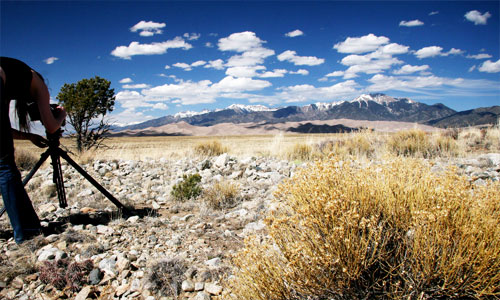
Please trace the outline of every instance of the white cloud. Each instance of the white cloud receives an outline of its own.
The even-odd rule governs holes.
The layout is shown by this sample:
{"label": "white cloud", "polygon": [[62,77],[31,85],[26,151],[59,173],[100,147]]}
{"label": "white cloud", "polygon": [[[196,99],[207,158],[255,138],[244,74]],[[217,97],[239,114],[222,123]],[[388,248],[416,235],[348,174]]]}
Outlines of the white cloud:
{"label": "white cloud", "polygon": [[227,75],[235,77],[245,77],[249,78],[258,76],[257,70],[263,70],[267,69],[263,66],[239,66],[237,67],[231,67],[226,70],[226,75]]}
{"label": "white cloud", "polygon": [[185,70],[186,71],[191,71],[192,69],[191,65],[190,65],[186,63],[181,63],[179,62],[172,65],[173,66],[179,68],[181,68]]}
{"label": "white cloud", "polygon": [[399,24],[399,26],[411,27],[422,26],[425,24],[421,21],[417,19],[418,20],[405,21],[401,21]]}
{"label": "white cloud", "polygon": [[288,61],[293,63],[296,65],[304,65],[313,66],[323,64],[325,60],[321,58],[319,58],[312,56],[298,56],[296,52],[297,51],[287,50],[280,54],[277,58],[281,61]]}
{"label": "white cloud", "polygon": [[406,64],[408,65],[405,65],[400,69],[393,72],[395,74],[401,75],[404,74],[411,74],[416,72],[420,72],[428,70],[430,68],[429,65],[414,66],[410,65]]}
{"label": "white cloud", "polygon": [[276,53],[272,50],[264,48],[254,48],[256,49],[247,50],[241,54],[232,56],[227,62],[226,66],[230,67],[245,66],[252,66],[262,64],[266,58],[275,54]]}
{"label": "white cloud", "polygon": [[260,48],[265,41],[263,41],[254,34],[256,33],[247,31],[246,32],[234,33],[228,37],[220,39],[218,44],[219,50],[224,51],[228,51],[245,52],[256,48]]}
{"label": "white cloud", "polygon": [[268,71],[260,75],[259,77],[263,78],[267,78],[284,77],[288,72],[288,71],[284,69],[275,69],[272,71]]}
{"label": "white cloud", "polygon": [[161,28],[163,28],[166,26],[165,23],[159,23],[151,21],[141,21],[129,29],[131,32],[135,32],[139,31],[140,36],[152,36],[156,34],[161,34],[162,32]]}
{"label": "white cloud", "polygon": [[206,68],[212,68],[217,70],[221,70],[224,69],[224,65],[223,67],[224,61],[222,59],[218,59],[216,60],[210,61],[203,67]]}
{"label": "white cloud", "polygon": [[207,48],[212,48],[215,46],[210,42],[206,42],[205,45]]}
{"label": "white cloud", "polygon": [[118,113],[113,112],[110,118],[110,119],[114,125],[121,126],[131,125],[140,123],[149,120],[154,119],[154,117],[149,115],[145,115],[144,113],[140,111],[136,111],[136,109],[134,108],[128,108],[123,111],[124,112]]}
{"label": "white cloud", "polygon": [[147,84],[135,84],[131,85],[127,84],[125,85],[123,85],[122,88],[127,89],[141,89],[148,88],[151,86]]}
{"label": "white cloud", "polygon": [[408,46],[400,45],[396,43],[393,43],[386,45],[379,48],[376,53],[391,55],[396,55],[403,54],[407,53],[409,48]]}
{"label": "white cloud", "polygon": [[124,78],[120,80],[119,83],[130,83],[134,81],[130,78]]}
{"label": "white cloud", "polygon": [[374,51],[382,45],[389,43],[389,38],[382,36],[378,37],[371,33],[365,36],[352,38],[353,37],[348,37],[345,41],[335,44],[333,48],[337,50],[338,52],[343,53],[354,53],[356,54],[369,52]]}
{"label": "white cloud", "polygon": [[464,52],[464,51],[460,49],[453,48],[451,49],[447,52],[442,52],[443,48],[438,46],[428,46],[430,47],[425,47],[420,49],[414,53],[417,58],[421,59],[430,57],[441,56],[457,55],[465,53]]}
{"label": "white cloud", "polygon": [[488,12],[482,14],[478,11],[477,10],[473,10],[468,12],[464,15],[467,20],[472,22],[476,25],[486,25],[487,23],[487,19],[491,17],[491,14]]}
{"label": "white cloud", "polygon": [[285,34],[285,36],[290,37],[296,37],[304,35],[304,34],[301,30],[297,29],[297,30],[292,31]]}
{"label": "white cloud", "polygon": [[260,90],[265,88],[271,86],[270,82],[262,80],[257,80],[250,78],[240,77],[242,78],[236,78],[231,76],[227,76],[218,83],[214,84],[212,88],[218,91],[225,92],[232,92],[251,91]]}
{"label": "white cloud", "polygon": [[296,71],[292,71],[288,72],[291,74],[295,74],[304,75],[304,76],[309,75],[309,71],[304,69],[300,69]]}
{"label": "white cloud", "polygon": [[201,34],[197,33],[185,33],[183,36],[188,40],[198,40],[201,36]]}
{"label": "white cloud", "polygon": [[425,58],[439,56],[443,54],[442,52],[443,48],[438,46],[428,46],[430,47],[425,47],[415,52],[415,56],[416,56],[420,59]]}
{"label": "white cloud", "polygon": [[49,64],[53,64],[56,61],[60,59],[56,57],[50,57],[44,60],[45,63],[51,65]]}
{"label": "white cloud", "polygon": [[114,56],[124,59],[131,59],[132,56],[137,55],[155,55],[162,54],[166,53],[168,49],[175,48],[181,48],[185,50],[188,50],[192,48],[192,45],[188,43],[183,39],[179,37],[163,42],[147,44],[141,44],[138,42],[132,42],[127,46],[118,46],[110,53]]}
{"label": "white cloud", "polygon": [[190,65],[193,67],[197,67],[202,66],[206,64],[206,61],[200,60],[194,62]]}
{"label": "white cloud", "polygon": [[476,60],[491,58],[492,56],[488,54],[482,53],[481,54],[473,55],[468,55],[467,58],[478,59]]}
{"label": "white cloud", "polygon": [[345,72],[343,71],[335,71],[330,73],[324,76],[328,77],[337,77],[344,76]]}
{"label": "white cloud", "polygon": [[495,62],[493,62],[489,60],[486,61],[477,69],[481,72],[493,73],[497,73],[500,72],[500,59]]}
{"label": "white cloud", "polygon": [[439,14],[439,11],[433,11],[429,13],[429,16],[435,15]]}

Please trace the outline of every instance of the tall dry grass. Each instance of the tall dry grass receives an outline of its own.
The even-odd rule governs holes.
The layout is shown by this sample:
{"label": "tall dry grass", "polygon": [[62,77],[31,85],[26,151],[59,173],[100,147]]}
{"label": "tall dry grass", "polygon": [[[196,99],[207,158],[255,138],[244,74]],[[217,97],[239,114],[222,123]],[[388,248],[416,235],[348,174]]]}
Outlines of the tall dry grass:
{"label": "tall dry grass", "polygon": [[294,178],[280,186],[276,194],[279,208],[267,217],[269,238],[255,238],[246,241],[246,246],[234,259],[234,276],[229,285],[233,299],[364,299],[379,298],[402,299],[451,299],[500,297],[500,192],[500,182],[492,183],[484,187],[472,186],[465,177],[460,177],[453,171],[434,173],[420,159],[398,158],[384,164],[372,164],[364,167],[354,162],[330,158],[298,172]]}

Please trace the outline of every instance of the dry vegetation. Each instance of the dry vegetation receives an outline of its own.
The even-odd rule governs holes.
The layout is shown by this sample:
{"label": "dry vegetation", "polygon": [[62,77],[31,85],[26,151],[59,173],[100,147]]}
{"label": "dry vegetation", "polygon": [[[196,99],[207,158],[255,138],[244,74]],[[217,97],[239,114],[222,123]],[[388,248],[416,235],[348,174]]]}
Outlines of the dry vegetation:
{"label": "dry vegetation", "polygon": [[245,248],[235,258],[235,275],[230,284],[233,299],[363,299],[384,297],[396,299],[477,298],[500,295],[500,188],[499,182],[483,187],[474,187],[463,177],[459,177],[452,171],[441,174],[431,172],[430,166],[418,159],[398,158],[386,163],[363,167],[355,161],[341,160],[332,157],[302,170],[291,180],[281,185],[276,194],[280,207],[267,218],[269,238],[264,240],[260,237],[248,240]]}

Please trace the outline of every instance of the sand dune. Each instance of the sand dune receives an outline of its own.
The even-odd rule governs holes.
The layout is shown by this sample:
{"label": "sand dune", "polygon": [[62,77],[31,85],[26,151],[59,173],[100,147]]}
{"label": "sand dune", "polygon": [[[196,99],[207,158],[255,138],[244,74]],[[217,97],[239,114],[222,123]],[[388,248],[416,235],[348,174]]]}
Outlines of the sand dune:
{"label": "sand dune", "polygon": [[337,119],[335,120],[324,120],[278,123],[274,124],[264,123],[223,123],[210,126],[195,126],[183,121],[158,127],[151,127],[140,130],[129,130],[116,133],[116,135],[171,135],[194,136],[213,136],[236,135],[256,135],[277,134],[281,132],[288,132],[290,128],[295,128],[301,125],[308,123],[316,125],[328,125],[332,126],[341,124],[347,127],[356,128],[363,127],[372,129],[376,131],[387,132],[393,132],[407,129],[418,128],[427,131],[436,131],[441,129],[416,123],[389,121],[371,121],[343,119]]}

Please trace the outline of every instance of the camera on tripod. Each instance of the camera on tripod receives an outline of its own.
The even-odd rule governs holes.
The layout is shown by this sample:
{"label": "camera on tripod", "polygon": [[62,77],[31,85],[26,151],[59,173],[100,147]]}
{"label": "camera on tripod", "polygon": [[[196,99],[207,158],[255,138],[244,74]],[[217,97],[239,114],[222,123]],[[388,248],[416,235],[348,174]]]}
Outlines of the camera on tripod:
{"label": "camera on tripod", "polygon": [[[31,121],[39,121],[43,123],[41,119],[40,112],[38,108],[38,106],[36,102],[29,102],[27,103],[28,109],[28,114],[30,118]],[[54,117],[58,117],[59,112],[58,108],[57,110],[58,104],[50,104],[50,109]]]}

